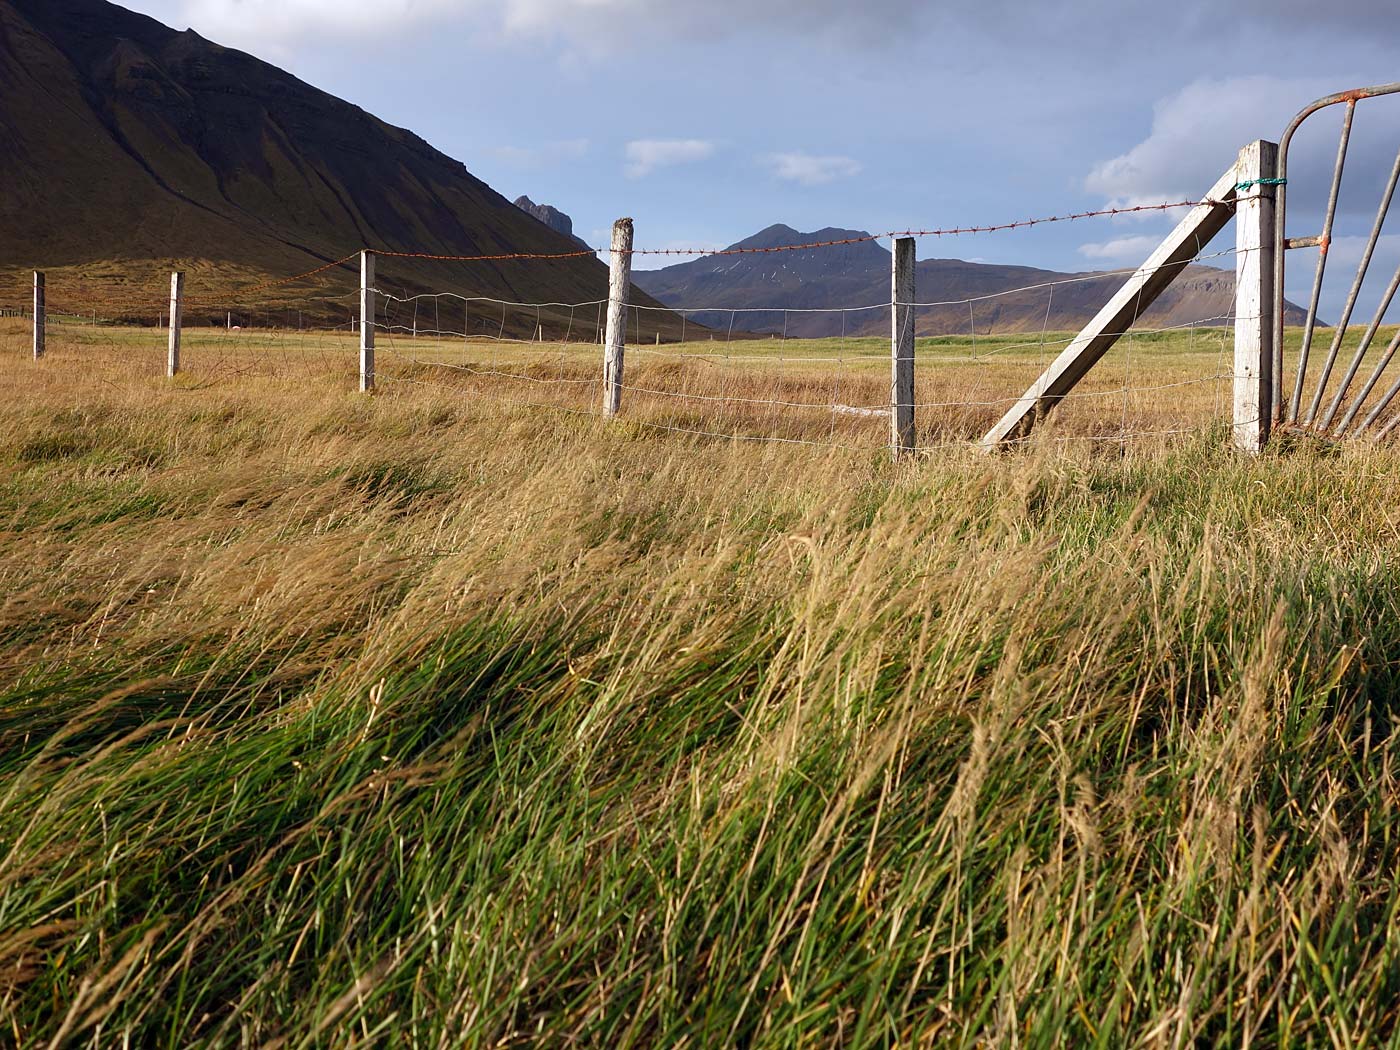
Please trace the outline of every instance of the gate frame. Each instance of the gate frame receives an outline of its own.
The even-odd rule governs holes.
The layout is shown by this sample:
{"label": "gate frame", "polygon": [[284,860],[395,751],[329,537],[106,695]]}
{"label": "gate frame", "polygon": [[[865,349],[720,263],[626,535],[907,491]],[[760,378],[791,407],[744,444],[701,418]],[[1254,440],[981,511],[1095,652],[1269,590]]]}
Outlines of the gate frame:
{"label": "gate frame", "polygon": [[[1272,362],[1271,414],[1276,425],[1298,423],[1321,290],[1331,243],[1336,209],[1356,105],[1361,100],[1400,93],[1400,81],[1340,92],[1317,99],[1296,114],[1280,139],[1278,164],[1277,221],[1274,241],[1273,324],[1278,335]],[[1287,237],[1287,178],[1290,149],[1295,133],[1309,117],[1324,109],[1345,102],[1346,106],[1322,232],[1315,236],[1292,238]],[[1286,260],[1287,251],[1315,247],[1319,249],[1293,393],[1285,412],[1283,394],[1284,368],[1283,360]],[[1303,426],[1311,426],[1321,405],[1323,395],[1388,210],[1400,173],[1400,154],[1350,294],[1337,326],[1320,381]],[[1346,376],[1322,422],[1323,431],[1331,426],[1388,304],[1384,305],[1356,354]],[[1372,390],[1390,358],[1386,356],[1339,426],[1343,434]],[[1384,399],[1360,427],[1367,428],[1388,404]]]}

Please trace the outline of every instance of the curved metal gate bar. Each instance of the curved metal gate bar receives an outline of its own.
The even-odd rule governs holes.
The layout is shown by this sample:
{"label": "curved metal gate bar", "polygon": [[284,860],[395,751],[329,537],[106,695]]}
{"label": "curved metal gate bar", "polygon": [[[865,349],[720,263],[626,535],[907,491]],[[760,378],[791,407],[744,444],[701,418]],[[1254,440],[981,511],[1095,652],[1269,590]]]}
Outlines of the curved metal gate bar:
{"label": "curved metal gate bar", "polygon": [[[1305,417],[1299,422],[1317,315],[1356,105],[1364,99],[1400,93],[1400,83],[1390,83],[1329,95],[1308,105],[1293,118],[1280,141],[1276,203],[1274,314],[1276,338],[1273,349],[1272,409],[1275,420],[1328,431],[1342,408],[1348,392],[1400,286],[1400,267],[1395,273],[1327,409],[1319,420],[1319,412],[1362,286],[1400,179],[1400,152],[1397,156],[1356,274],[1338,322]],[[1287,174],[1290,144],[1298,128],[1313,114],[1338,103],[1346,105],[1322,231],[1318,236],[1287,238]],[[1319,251],[1292,393],[1285,416],[1283,400],[1283,357],[1285,262],[1287,250],[1318,247]],[[1335,431],[1337,436],[1364,431],[1376,421],[1400,392],[1398,379],[1354,431],[1353,423],[1400,346],[1400,332],[1396,333]],[[1383,429],[1382,436],[1389,433],[1400,420],[1399,416]]]}

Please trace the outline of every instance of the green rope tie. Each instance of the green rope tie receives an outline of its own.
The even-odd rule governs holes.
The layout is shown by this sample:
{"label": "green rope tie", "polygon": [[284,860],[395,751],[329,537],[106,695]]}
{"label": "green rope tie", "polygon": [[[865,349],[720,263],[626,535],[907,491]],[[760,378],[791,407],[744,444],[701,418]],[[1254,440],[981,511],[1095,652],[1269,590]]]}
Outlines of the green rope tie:
{"label": "green rope tie", "polygon": [[1288,180],[1285,178],[1260,178],[1262,179],[1251,180],[1238,183],[1235,188],[1237,192],[1245,192],[1257,186],[1281,186],[1286,185]]}

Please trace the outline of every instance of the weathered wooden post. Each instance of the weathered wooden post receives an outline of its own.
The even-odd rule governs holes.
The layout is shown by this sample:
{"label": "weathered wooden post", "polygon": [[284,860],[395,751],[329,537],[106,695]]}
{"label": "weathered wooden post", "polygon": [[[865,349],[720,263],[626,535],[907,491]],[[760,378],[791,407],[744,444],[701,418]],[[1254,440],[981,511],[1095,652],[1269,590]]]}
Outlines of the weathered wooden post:
{"label": "weathered wooden post", "polygon": [[362,273],[360,303],[360,392],[371,392],[375,386],[375,291],[375,255],[367,249],[361,252],[361,269]]}
{"label": "weathered wooden post", "polygon": [[615,418],[620,408],[624,368],[626,312],[628,305],[634,229],[631,217],[616,220],[613,226],[604,369],[604,417]]}
{"label": "weathered wooden post", "polygon": [[914,379],[915,348],[916,242],[912,236],[894,239],[892,262],[891,312],[892,320],[891,365],[891,450],[893,458],[897,459],[913,451],[915,444]]}
{"label": "weathered wooden post", "polygon": [[1252,455],[1261,452],[1268,440],[1272,421],[1271,400],[1272,396],[1275,331],[1274,302],[1278,145],[1259,139],[1240,151],[1237,167],[1236,233],[1237,237],[1234,368],[1233,379],[1233,440],[1236,447]]}
{"label": "weathered wooden post", "polygon": [[183,293],[185,276],[184,272],[172,272],[171,277],[170,320],[168,344],[168,361],[167,376],[174,377],[180,370],[180,357],[183,313]]}
{"label": "weathered wooden post", "polygon": [[33,291],[33,356],[36,361],[43,357],[46,351],[46,301],[45,276],[43,272],[35,271]]}

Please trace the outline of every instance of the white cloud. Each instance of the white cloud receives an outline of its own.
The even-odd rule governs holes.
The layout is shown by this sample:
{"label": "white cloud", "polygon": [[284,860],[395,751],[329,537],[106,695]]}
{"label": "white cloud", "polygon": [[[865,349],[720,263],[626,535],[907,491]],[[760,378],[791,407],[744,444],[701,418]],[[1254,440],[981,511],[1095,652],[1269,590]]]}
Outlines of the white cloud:
{"label": "white cloud", "polygon": [[[1329,265],[1348,269],[1353,273],[1363,256],[1369,237],[1362,235],[1337,236],[1331,243],[1328,255]],[[1378,265],[1393,260],[1400,260],[1400,234],[1382,234],[1378,240],[1372,262],[1373,269],[1380,269]],[[1394,266],[1386,266],[1387,271]]]}
{"label": "white cloud", "polygon": [[489,147],[486,151],[504,163],[523,168],[548,168],[567,162],[579,160],[586,156],[590,148],[590,141],[584,138],[540,143],[534,146],[520,146],[506,145]]}
{"label": "white cloud", "polygon": [[[1306,104],[1335,90],[1336,79],[1286,78],[1265,75],[1222,79],[1202,78],[1155,104],[1150,134],[1126,152],[1095,166],[1084,180],[1085,189],[1117,207],[1195,199],[1207,191],[1236,158],[1241,147],[1258,138],[1278,142],[1293,116]],[[1358,104],[1338,207],[1334,243],[1369,228],[1400,138],[1400,105],[1381,99]],[[1332,177],[1343,107],[1337,106],[1319,112],[1300,125],[1287,158],[1289,235],[1318,233]],[[1150,211],[1117,218],[1116,223],[1176,221],[1182,213]]]}
{"label": "white cloud", "polygon": [[857,175],[863,170],[859,162],[850,157],[835,155],[814,155],[798,152],[768,154],[761,160],[777,178],[809,186],[818,185]]}
{"label": "white cloud", "polygon": [[628,178],[640,178],[650,174],[658,168],[698,162],[709,158],[715,151],[715,143],[706,140],[696,139],[647,139],[628,142],[625,148],[627,164],[625,171]]}
{"label": "white cloud", "polygon": [[188,24],[215,40],[268,53],[294,40],[339,37],[383,38],[425,24],[441,24],[444,19],[467,21],[487,32],[558,37],[595,44],[641,33],[656,33],[684,37],[692,33],[731,34],[758,26],[779,26],[808,34],[880,42],[891,25],[906,25],[921,14],[921,0],[870,0],[855,6],[844,0],[714,0],[698,4],[690,0],[378,0],[374,4],[355,0],[127,0],[133,7],[181,27]]}
{"label": "white cloud", "polygon": [[1127,152],[1096,165],[1085,178],[1085,188],[1117,207],[1200,198],[1233,162],[1242,146],[1258,138],[1277,140],[1288,120],[1301,104],[1332,89],[1323,81],[1260,76],[1198,80],[1156,104],[1150,134]]}
{"label": "white cloud", "polygon": [[[470,31],[562,39],[605,61],[619,39],[651,35],[685,40],[701,33],[708,39],[773,31],[832,41],[842,47],[887,48],[893,40],[912,40],[933,32],[939,40],[969,29],[990,39],[1091,48],[1103,45],[1107,27],[1133,27],[1138,19],[1118,0],[1081,0],[1069,5],[1027,5],[1024,0],[984,0],[970,5],[935,5],[923,0],[710,0],[460,0],[248,0],[125,0],[126,4],[181,27],[191,25],[209,37],[262,54],[276,54],[294,42],[355,38],[380,41],[427,25],[444,32],[450,23],[471,23]],[[1327,34],[1341,41],[1375,42],[1395,39],[1400,30],[1391,0],[1351,0],[1347,3],[1318,3],[1314,0],[1241,0],[1225,15],[1204,0],[1179,0],[1170,22],[1154,26],[1160,48],[1194,43],[1192,36],[1218,27],[1226,34],[1238,32],[1237,21],[1290,37]]]}
{"label": "white cloud", "polygon": [[358,37],[382,36],[411,25],[462,13],[479,5],[461,0],[378,0],[374,4],[339,0],[168,0],[143,5],[148,9],[163,7],[207,37],[254,50],[296,39],[317,36]]}
{"label": "white cloud", "polygon": [[1104,242],[1082,244],[1078,250],[1081,255],[1088,259],[1118,263],[1127,262],[1142,262],[1161,242],[1163,237],[1152,235],[1122,237]]}

